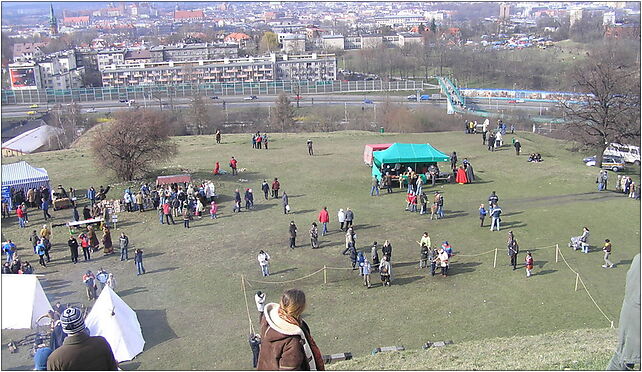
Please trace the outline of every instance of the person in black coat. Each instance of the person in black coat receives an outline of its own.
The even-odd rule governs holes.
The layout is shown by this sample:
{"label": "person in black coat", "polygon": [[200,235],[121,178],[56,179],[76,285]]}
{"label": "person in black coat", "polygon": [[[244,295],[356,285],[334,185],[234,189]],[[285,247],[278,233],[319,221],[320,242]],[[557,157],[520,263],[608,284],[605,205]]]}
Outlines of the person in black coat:
{"label": "person in black coat", "polygon": [[386,259],[389,261],[391,261],[392,246],[389,242],[390,241],[386,240],[383,245],[382,250],[383,255],[388,258]]}
{"label": "person in black coat", "polygon": [[71,260],[75,265],[78,261],[78,249],[79,245],[77,241],[73,235],[70,235],[70,239],[68,241],[68,245],[70,249],[71,256]]}
{"label": "person in black coat", "polygon": [[86,220],[91,219],[91,212],[88,206],[85,206],[83,209],[83,219]]}

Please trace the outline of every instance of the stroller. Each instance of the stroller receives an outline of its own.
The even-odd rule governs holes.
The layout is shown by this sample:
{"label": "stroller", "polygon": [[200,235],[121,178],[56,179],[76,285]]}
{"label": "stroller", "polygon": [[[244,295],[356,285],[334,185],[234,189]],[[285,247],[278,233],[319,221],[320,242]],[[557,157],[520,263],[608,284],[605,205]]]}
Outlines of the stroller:
{"label": "stroller", "polygon": [[568,245],[569,247],[574,249],[575,250],[581,249],[583,253],[588,253],[589,248],[589,244],[588,240],[589,236],[589,232],[588,231],[584,231],[584,233],[580,236],[571,237],[569,242]]}

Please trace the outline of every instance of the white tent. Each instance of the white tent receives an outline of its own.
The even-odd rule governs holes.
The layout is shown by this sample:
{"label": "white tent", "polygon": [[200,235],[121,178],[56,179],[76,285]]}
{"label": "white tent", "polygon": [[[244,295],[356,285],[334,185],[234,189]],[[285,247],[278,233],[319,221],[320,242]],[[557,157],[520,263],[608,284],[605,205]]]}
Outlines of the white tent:
{"label": "white tent", "polygon": [[[2,274],[2,322],[2,329],[27,329],[36,327],[36,320],[43,315],[47,314],[49,310],[53,310],[36,275],[24,274]],[[48,324],[48,320],[44,318],[41,322],[42,325]]]}
{"label": "white tent", "polygon": [[131,360],[137,355],[143,351],[145,342],[143,338],[141,328],[135,312],[109,287],[105,286],[86,319],[85,323],[92,336],[102,336],[107,340],[111,347],[116,360],[120,362]]}

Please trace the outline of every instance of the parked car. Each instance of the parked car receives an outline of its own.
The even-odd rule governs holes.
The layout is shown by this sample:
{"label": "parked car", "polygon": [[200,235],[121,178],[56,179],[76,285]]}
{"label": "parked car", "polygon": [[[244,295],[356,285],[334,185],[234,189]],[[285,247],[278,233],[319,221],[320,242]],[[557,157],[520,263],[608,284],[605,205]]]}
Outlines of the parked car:
{"label": "parked car", "polygon": [[250,95],[252,96],[245,97],[244,100],[256,100],[259,98],[255,95]]}
{"label": "parked car", "polygon": [[[618,172],[625,169],[625,163],[623,157],[608,155],[604,155],[602,163],[602,169],[606,169],[611,170],[615,172]],[[596,166],[596,161],[595,156],[584,159],[587,166]]]}

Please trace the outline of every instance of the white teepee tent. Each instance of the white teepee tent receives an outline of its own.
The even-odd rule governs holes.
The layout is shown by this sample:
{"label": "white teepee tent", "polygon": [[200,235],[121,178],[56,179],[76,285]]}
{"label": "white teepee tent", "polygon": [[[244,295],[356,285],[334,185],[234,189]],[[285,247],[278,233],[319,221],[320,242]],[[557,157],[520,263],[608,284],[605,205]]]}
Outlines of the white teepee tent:
{"label": "white teepee tent", "polygon": [[[2,312],[2,329],[27,329],[36,327],[36,320],[47,313],[52,308],[36,275],[26,274],[2,274]],[[48,324],[47,320],[43,319],[40,324]]]}
{"label": "white teepee tent", "polygon": [[143,351],[145,342],[143,338],[141,328],[136,314],[110,287],[105,286],[90,312],[85,320],[85,324],[90,331],[91,336],[102,336],[107,340],[111,347],[116,360],[121,362],[130,360]]}

